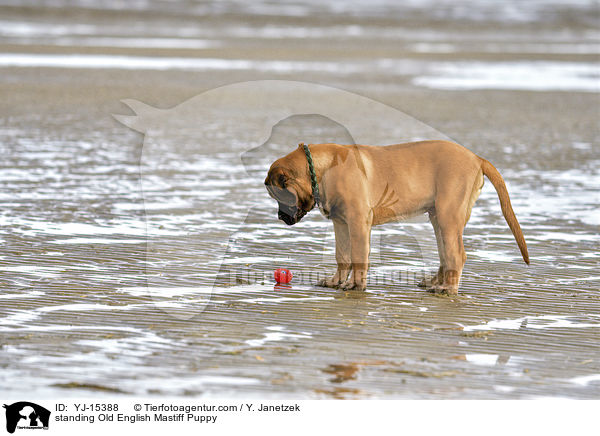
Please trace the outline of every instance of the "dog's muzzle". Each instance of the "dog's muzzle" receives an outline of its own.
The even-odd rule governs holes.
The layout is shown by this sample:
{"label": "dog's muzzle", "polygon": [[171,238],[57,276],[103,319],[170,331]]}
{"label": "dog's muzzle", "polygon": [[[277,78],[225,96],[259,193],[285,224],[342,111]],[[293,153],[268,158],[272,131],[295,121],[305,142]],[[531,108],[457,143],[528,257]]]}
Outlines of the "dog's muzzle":
{"label": "dog's muzzle", "polygon": [[283,221],[288,225],[292,225],[298,222],[305,216],[307,212],[295,206],[292,207],[279,203],[278,218]]}

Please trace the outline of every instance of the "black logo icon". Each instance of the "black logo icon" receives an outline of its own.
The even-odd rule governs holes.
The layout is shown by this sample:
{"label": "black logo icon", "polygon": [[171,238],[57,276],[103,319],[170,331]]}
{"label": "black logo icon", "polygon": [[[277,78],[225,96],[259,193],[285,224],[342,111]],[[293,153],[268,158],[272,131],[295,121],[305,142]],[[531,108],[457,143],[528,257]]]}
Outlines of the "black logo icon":
{"label": "black logo icon", "polygon": [[14,433],[16,428],[23,429],[48,429],[49,421],[51,412],[45,408],[34,403],[22,401],[3,406],[6,410],[6,428],[9,433]]}

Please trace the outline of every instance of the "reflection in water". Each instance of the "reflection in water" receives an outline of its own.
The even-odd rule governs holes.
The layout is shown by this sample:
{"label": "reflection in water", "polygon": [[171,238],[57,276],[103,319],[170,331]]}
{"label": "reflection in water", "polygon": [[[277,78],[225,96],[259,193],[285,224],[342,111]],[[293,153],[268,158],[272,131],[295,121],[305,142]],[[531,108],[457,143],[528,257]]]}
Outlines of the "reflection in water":
{"label": "reflection in water", "polygon": [[346,381],[355,379],[356,375],[359,370],[359,365],[351,363],[349,364],[330,364],[327,368],[323,369],[323,372],[334,375],[334,377],[329,380],[333,383],[342,383]]}

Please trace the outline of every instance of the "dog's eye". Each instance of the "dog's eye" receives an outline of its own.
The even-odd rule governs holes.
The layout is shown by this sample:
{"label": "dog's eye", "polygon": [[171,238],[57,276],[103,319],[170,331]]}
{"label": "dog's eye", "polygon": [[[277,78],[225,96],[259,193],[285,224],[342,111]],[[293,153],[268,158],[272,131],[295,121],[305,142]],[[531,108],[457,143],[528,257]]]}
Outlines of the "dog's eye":
{"label": "dog's eye", "polygon": [[286,180],[287,180],[285,175],[284,174],[280,174],[278,179],[279,185],[282,187],[280,188],[285,188],[286,184]]}

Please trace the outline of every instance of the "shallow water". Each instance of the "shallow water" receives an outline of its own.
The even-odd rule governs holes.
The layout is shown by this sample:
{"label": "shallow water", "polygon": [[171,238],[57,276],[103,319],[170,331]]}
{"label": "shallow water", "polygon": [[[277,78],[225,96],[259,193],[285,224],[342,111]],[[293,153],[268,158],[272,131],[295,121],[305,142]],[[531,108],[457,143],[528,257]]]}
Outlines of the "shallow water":
{"label": "shallow water", "polygon": [[[167,17],[152,36],[141,27],[103,26],[108,10],[88,14],[87,22],[65,19],[59,27],[48,10],[25,16],[7,6],[8,26],[2,26],[1,85],[14,90],[4,102],[0,138],[0,338],[0,391],[13,398],[34,391],[37,397],[128,395],[288,398],[600,398],[600,294],[598,212],[600,185],[597,116],[597,30],[567,26],[559,39],[553,26],[563,25],[560,4],[541,20],[542,9],[533,6],[518,15],[503,6],[501,18],[484,7],[479,14],[447,5],[455,19],[479,24],[468,30],[451,22],[435,27],[426,16],[414,30],[406,23],[382,22],[376,11],[393,7],[383,2],[370,18],[357,19],[353,8],[310,26],[299,17],[321,4],[266,6],[216,20],[211,27],[184,23],[175,30]],[[464,235],[468,258],[458,298],[438,297],[415,287],[416,280],[438,267],[433,230],[423,218],[374,230],[370,286],[365,294],[314,287],[317,277],[334,272],[332,224],[313,211],[298,225],[288,228],[276,219],[276,206],[261,185],[269,163],[298,142],[353,141],[347,130],[321,117],[305,116],[278,125],[259,152],[244,155],[251,145],[217,120],[220,114],[207,109],[202,135],[219,147],[202,146],[196,130],[145,138],[113,120],[110,114],[128,111],[116,101],[130,97],[168,108],[218,84],[262,78],[294,79],[330,84],[392,102],[493,162],[503,173],[533,261],[529,268],[521,260],[490,183],[486,183]],[[291,286],[276,286],[270,276],[276,267],[288,267],[296,274]],[[333,32],[336,55],[296,44],[305,37],[323,45]],[[375,133],[392,142],[414,136],[397,126]],[[207,50],[219,46],[223,54],[189,52],[166,56],[162,49]],[[581,2],[570,15],[585,24],[587,3]],[[370,39],[381,41],[380,53],[359,46]],[[276,54],[271,43],[283,34],[285,54]],[[285,26],[264,17],[265,10],[284,16]],[[122,73],[121,55],[127,55],[133,73]],[[89,53],[81,47],[99,46],[102,51]],[[504,28],[511,28],[511,38],[502,38]]]}

